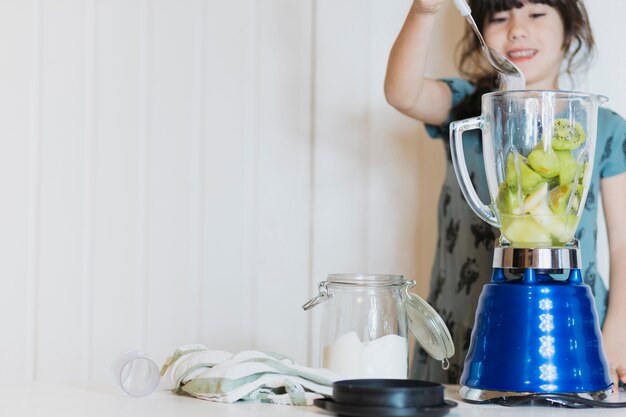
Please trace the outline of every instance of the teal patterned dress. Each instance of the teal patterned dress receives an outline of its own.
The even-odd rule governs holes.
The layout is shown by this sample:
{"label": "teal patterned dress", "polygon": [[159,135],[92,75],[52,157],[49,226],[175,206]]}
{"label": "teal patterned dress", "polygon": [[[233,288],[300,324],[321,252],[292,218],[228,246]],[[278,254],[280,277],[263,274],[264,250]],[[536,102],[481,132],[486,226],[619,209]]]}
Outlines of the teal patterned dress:
{"label": "teal patterned dress", "polygon": [[[445,178],[439,201],[438,212],[438,238],[428,301],[439,313],[449,328],[455,345],[455,354],[447,371],[443,370],[440,361],[433,360],[422,349],[417,349],[413,362],[411,377],[443,383],[458,383],[463,369],[464,360],[468,349],[478,300],[483,285],[489,282],[491,278],[494,243],[500,232],[477,217],[465,201],[457,181],[450,156],[449,135],[449,123],[455,119],[453,110],[444,126],[425,126],[430,137],[443,139],[447,158]],[[598,119],[598,134],[594,169],[587,200],[576,235],[580,242],[583,266],[583,277],[594,293],[598,314],[602,324],[606,311],[607,289],[598,272],[596,255],[597,213],[601,179],[626,172],[626,121],[616,113],[601,107]],[[466,161],[475,189],[483,202],[490,202],[482,155],[482,144],[479,130],[465,132],[463,140]],[[459,78],[444,79],[452,92],[453,108],[474,91],[474,85]]]}

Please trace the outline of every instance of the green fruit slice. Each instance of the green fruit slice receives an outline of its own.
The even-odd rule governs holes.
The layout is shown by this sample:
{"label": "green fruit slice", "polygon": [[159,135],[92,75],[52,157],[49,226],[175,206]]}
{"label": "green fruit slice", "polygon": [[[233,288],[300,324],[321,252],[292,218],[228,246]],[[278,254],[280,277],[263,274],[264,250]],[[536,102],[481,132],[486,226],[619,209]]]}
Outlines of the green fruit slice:
{"label": "green fruit slice", "polygon": [[502,232],[505,238],[515,247],[546,247],[552,245],[552,238],[549,232],[541,225],[534,220],[532,216],[502,216]]}
{"label": "green fruit slice", "polygon": [[577,122],[570,122],[570,120],[564,118],[555,119],[553,126],[552,139],[551,145],[554,150],[573,150],[578,148],[586,139],[586,135],[581,124]]}
{"label": "green fruit slice", "polygon": [[[541,184],[545,182],[542,176],[537,173],[525,163],[519,155],[517,155],[517,164],[519,168],[519,176],[521,179],[520,183],[523,195],[526,195],[536,190]],[[516,168],[515,157],[512,152],[507,156],[506,178],[506,182],[509,187],[515,191],[518,187],[518,177]]]}
{"label": "green fruit slice", "polygon": [[565,214],[569,200],[572,190],[572,184],[564,184],[566,185],[561,185],[554,188],[550,191],[549,202],[549,206],[553,213],[557,215],[561,215]]}
{"label": "green fruit slice", "polygon": [[544,150],[541,143],[528,154],[528,162],[531,168],[537,173],[546,178],[556,177],[559,173],[560,165],[559,158],[555,152],[550,148]]}
{"label": "green fruit slice", "polygon": [[520,161],[520,172],[522,192],[526,195],[533,192],[545,182],[542,176],[538,174],[534,171],[525,163]]}
{"label": "green fruit slice", "polygon": [[506,182],[508,186],[512,189],[517,187],[518,180],[517,179],[517,171],[515,165],[515,156],[512,152],[508,154],[507,158],[506,173],[505,172],[506,178]]}
{"label": "green fruit slice", "polygon": [[551,236],[553,245],[562,245],[570,241],[574,236],[579,218],[574,214],[566,214],[562,215],[550,215],[534,216],[535,221],[543,227]]}
{"label": "green fruit slice", "polygon": [[518,196],[517,190],[513,190],[504,183],[503,182],[500,186],[498,194],[496,201],[496,206],[500,214],[515,214],[517,215],[522,214],[521,202]]}
{"label": "green fruit slice", "polygon": [[579,166],[574,157],[571,151],[566,150],[564,151],[555,151],[560,165],[559,180],[559,185],[564,185],[574,181]]}
{"label": "green fruit slice", "polygon": [[524,200],[524,213],[531,213],[536,210],[541,206],[547,204],[548,185],[545,181],[544,183],[540,185],[538,189],[527,196]]}

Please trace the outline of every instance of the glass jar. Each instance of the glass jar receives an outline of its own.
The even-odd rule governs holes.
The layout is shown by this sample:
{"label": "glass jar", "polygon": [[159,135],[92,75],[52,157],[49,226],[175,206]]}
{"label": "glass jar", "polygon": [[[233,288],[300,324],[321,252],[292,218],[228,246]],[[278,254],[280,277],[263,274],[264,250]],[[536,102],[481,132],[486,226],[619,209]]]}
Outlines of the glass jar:
{"label": "glass jar", "polygon": [[409,292],[416,281],[406,281],[402,275],[354,274],[330,274],[327,280],[319,283],[319,294],[305,304],[303,309],[308,310],[323,302],[323,308],[320,332],[320,365],[347,379],[366,378],[407,378],[408,372],[409,331],[417,341],[433,358],[442,361],[442,366],[447,369],[448,359],[455,353],[450,334],[444,322],[432,307],[418,296]]}

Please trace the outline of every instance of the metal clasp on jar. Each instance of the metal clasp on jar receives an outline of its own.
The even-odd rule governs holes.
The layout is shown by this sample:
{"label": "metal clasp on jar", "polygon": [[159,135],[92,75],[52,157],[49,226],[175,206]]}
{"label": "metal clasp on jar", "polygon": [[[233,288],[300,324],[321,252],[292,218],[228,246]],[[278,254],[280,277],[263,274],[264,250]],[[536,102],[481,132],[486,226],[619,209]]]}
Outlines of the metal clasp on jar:
{"label": "metal clasp on jar", "polygon": [[319,293],[313,298],[304,304],[302,307],[305,311],[311,309],[319,304],[323,303],[325,301],[330,298],[334,295],[328,291],[329,282],[323,281],[318,284],[318,289]]}

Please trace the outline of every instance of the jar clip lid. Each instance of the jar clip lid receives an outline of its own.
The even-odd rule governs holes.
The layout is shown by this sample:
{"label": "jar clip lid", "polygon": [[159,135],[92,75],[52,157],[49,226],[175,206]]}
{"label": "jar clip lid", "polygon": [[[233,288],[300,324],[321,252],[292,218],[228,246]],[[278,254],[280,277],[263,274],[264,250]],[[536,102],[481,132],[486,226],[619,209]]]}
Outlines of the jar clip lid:
{"label": "jar clip lid", "polygon": [[417,295],[408,291],[415,285],[415,281],[408,281],[405,288],[406,300],[406,308],[409,324],[409,329],[415,338],[418,344],[434,359],[442,361],[442,366],[445,370],[449,367],[449,363],[448,359],[454,355],[455,350],[451,335],[445,323],[438,313],[427,302]]}

